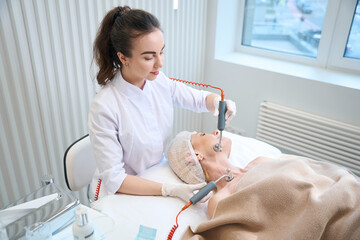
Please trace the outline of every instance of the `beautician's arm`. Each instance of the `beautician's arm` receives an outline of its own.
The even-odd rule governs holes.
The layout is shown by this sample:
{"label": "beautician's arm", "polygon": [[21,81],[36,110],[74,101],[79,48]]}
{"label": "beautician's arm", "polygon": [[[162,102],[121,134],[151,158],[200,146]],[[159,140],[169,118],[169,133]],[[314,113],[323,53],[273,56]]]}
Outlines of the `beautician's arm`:
{"label": "beautician's arm", "polygon": [[214,112],[215,108],[214,105],[214,100],[218,95],[214,93],[209,94],[206,98],[206,104],[207,108],[210,112]]}
{"label": "beautician's arm", "polygon": [[206,185],[206,183],[192,184],[184,184],[186,183],[178,184],[166,183],[162,184],[150,181],[136,176],[128,175],[123,182],[121,186],[117,192],[128,194],[139,195],[148,195],[159,196],[159,195],[167,197],[167,196],[179,198],[186,202],[188,202],[190,198],[194,195],[194,191],[199,190]]}
{"label": "beautician's arm", "polygon": [[131,175],[127,175],[117,192],[126,194],[139,195],[144,195],[161,196],[162,194],[162,184],[160,183],[155,182],[135,176]]}

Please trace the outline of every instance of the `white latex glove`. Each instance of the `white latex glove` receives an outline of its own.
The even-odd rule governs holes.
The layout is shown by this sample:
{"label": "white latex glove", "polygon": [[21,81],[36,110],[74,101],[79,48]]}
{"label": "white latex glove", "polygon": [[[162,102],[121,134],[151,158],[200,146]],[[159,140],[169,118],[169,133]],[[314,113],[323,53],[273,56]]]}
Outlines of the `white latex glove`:
{"label": "white latex glove", "polygon": [[[199,190],[204,187],[207,183],[193,184],[172,184],[164,183],[162,186],[162,196],[168,196],[177,197],[181,199],[186,202],[189,202],[190,198],[195,194],[194,191]],[[203,202],[207,200],[212,196],[208,194],[207,196],[203,198],[201,202]]]}
{"label": "white latex glove", "polygon": [[[231,120],[236,114],[236,106],[235,102],[231,101],[232,100],[225,99],[226,105],[225,120],[225,124],[228,124]],[[214,102],[214,108],[215,106],[214,114],[213,114],[215,117],[219,115],[219,103],[222,97],[218,96],[213,100]]]}

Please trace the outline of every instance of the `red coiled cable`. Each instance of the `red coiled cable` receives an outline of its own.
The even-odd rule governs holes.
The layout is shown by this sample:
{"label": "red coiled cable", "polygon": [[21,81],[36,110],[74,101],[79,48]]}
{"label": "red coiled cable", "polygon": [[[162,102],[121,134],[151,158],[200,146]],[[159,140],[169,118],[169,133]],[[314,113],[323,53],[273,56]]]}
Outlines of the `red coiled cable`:
{"label": "red coiled cable", "polygon": [[193,202],[188,202],[181,210],[177,215],[176,218],[176,225],[173,226],[168,235],[168,236],[167,240],[171,240],[175,232],[179,225],[178,224],[178,217],[182,211],[183,211],[189,207],[192,203]]}
{"label": "red coiled cable", "polygon": [[206,87],[209,87],[220,90],[221,92],[221,101],[224,101],[224,90],[218,87],[213,86],[211,85],[199,83],[183,80],[178,79],[174,78],[169,78],[169,79],[185,83],[195,85]]}
{"label": "red coiled cable", "polygon": [[99,196],[100,189],[101,183],[102,182],[101,179],[98,179],[98,183],[96,189],[95,196],[94,197],[94,201],[97,201]]}

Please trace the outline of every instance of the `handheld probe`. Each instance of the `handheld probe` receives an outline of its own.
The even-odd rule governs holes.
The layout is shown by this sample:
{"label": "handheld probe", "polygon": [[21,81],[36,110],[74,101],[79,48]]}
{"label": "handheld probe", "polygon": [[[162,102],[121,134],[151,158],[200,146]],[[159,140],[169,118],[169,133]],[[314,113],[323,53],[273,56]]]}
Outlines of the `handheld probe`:
{"label": "handheld probe", "polygon": [[213,148],[214,148],[214,150],[218,152],[219,150],[221,153],[222,149],[221,143],[222,137],[222,132],[225,128],[225,119],[226,105],[226,101],[222,100],[220,101],[219,102],[219,108],[218,123],[217,127],[220,132],[219,143],[216,143]]}
{"label": "handheld probe", "polygon": [[215,181],[212,181],[210,182],[196,193],[193,197],[191,197],[189,201],[181,210],[176,217],[176,225],[174,225],[169,234],[167,240],[171,240],[175,232],[179,225],[178,224],[178,217],[182,211],[183,211],[189,207],[190,205],[195,204],[209,194],[212,190],[216,188],[216,183],[223,178],[225,178],[226,182],[230,182],[235,177],[230,173],[230,169],[228,167],[226,170],[227,173],[219,178]]}
{"label": "handheld probe", "polygon": [[211,181],[205,186],[197,192],[194,196],[190,198],[190,202],[193,204],[195,204],[206,196],[214,189],[216,188],[216,183],[223,178],[225,178],[226,182],[230,182],[233,178],[233,176],[230,172],[230,168],[226,169],[227,173],[219,178],[215,181]]}

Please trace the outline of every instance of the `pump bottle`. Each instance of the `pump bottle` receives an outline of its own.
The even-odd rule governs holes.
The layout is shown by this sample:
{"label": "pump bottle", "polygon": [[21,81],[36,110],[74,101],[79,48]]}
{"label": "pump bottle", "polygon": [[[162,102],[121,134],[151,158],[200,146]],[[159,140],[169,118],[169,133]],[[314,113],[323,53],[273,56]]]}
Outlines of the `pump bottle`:
{"label": "pump bottle", "polygon": [[73,236],[75,240],[93,240],[95,239],[94,228],[92,224],[88,219],[87,213],[86,209],[81,207],[76,210],[75,217],[75,221],[73,224],[72,228],[73,232]]}

